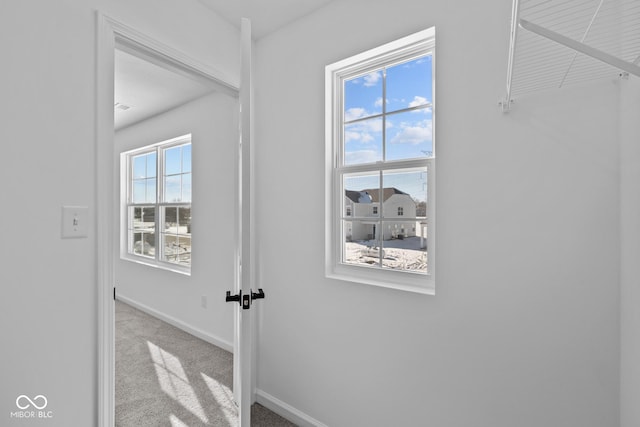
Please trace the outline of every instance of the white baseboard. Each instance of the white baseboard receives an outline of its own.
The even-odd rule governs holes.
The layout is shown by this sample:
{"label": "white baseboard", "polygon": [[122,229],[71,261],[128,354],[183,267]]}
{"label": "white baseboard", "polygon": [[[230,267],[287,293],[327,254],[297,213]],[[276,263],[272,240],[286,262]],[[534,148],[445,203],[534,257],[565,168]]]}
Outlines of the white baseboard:
{"label": "white baseboard", "polygon": [[326,425],[269,394],[259,389],[256,389],[256,402],[277,414],[296,424],[301,427],[327,427]]}
{"label": "white baseboard", "polygon": [[233,353],[233,343],[227,341],[192,326],[182,321],[154,309],[120,294],[115,298],[148,314],[174,326],[211,344]]}

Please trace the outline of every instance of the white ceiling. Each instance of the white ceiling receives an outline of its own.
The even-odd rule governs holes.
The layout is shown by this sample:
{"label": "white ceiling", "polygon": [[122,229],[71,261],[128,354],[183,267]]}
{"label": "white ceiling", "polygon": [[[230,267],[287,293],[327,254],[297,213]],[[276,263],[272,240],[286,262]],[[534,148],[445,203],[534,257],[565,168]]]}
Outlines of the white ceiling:
{"label": "white ceiling", "polygon": [[203,4],[212,10],[232,24],[239,28],[241,18],[249,18],[251,21],[252,35],[254,40],[259,39],[272,32],[314,11],[331,2],[333,0],[198,0]]}
{"label": "white ceiling", "polygon": [[[116,50],[115,59],[115,76],[114,111],[115,129],[118,130],[191,101],[213,91],[215,87],[198,80],[190,78],[185,74],[155,64],[124,51]],[[333,0],[197,0],[238,28],[243,17],[251,19],[252,37],[256,40],[314,11]]]}
{"label": "white ceiling", "polygon": [[[215,87],[155,64],[123,51],[115,49],[114,119],[115,129],[118,130],[191,101],[212,92]],[[126,111],[122,106],[129,107]]]}

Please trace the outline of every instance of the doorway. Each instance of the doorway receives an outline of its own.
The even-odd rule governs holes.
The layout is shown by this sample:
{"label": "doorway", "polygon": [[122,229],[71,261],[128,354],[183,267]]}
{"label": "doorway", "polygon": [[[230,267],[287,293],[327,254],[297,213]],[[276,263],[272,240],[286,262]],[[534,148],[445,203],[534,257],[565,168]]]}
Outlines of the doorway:
{"label": "doorway", "polygon": [[116,290],[115,319],[115,424],[124,426],[141,424],[204,425],[234,425],[237,417],[232,390],[234,308],[224,303],[223,292],[232,288],[235,280],[234,257],[236,211],[234,200],[237,192],[232,177],[237,176],[238,98],[218,91],[218,83],[148,53],[143,46],[119,43],[117,39],[114,54],[114,147],[117,173],[115,187],[119,197],[114,234],[120,237],[113,263]]}
{"label": "doorway", "polygon": [[[97,245],[99,401],[99,425],[107,427],[115,425],[115,323],[114,302],[116,295],[143,310],[192,333],[207,341],[214,341],[220,347],[234,348],[235,336],[228,325],[233,325],[233,307],[224,303],[223,291],[233,289],[238,280],[235,245],[237,224],[236,191],[238,163],[237,141],[238,85],[226,81],[214,72],[176,51],[102,14],[98,14],[96,179]],[[136,62],[135,66],[146,67],[152,64],[160,74],[170,72],[173,79],[193,81],[208,88],[204,93],[177,102],[168,110],[185,109],[200,110],[192,104],[213,105],[212,118],[197,120],[199,128],[190,130],[185,120],[174,120],[175,129],[169,129],[166,108],[152,112],[147,118],[140,118],[119,126],[118,134],[124,133],[141,144],[152,144],[166,140],[161,134],[192,135],[194,149],[193,168],[201,173],[213,171],[214,158],[221,159],[220,170],[226,178],[209,177],[213,185],[207,187],[206,180],[193,182],[193,196],[202,195],[193,207],[193,239],[190,272],[171,271],[121,258],[127,249],[119,231],[126,233],[128,219],[123,224],[120,184],[117,179],[120,175],[120,160],[115,129],[115,114],[136,112],[136,101],[114,100],[116,60],[118,56]],[[116,280],[136,281],[128,278],[134,277],[156,285],[155,292],[162,287],[164,294],[156,293],[146,300],[134,285],[117,286]],[[216,323],[211,312],[217,303],[221,317],[228,315],[226,333],[206,327]],[[168,356],[169,351],[150,341],[147,351],[149,359],[154,360],[154,354]],[[145,120],[154,120],[159,133],[147,135],[139,129]],[[224,267],[213,275],[204,267],[217,262],[207,257],[217,257]],[[211,216],[208,210],[214,198],[224,207]],[[177,304],[173,296],[187,294],[189,289],[190,301]],[[153,95],[164,94],[166,88],[151,90]],[[218,243],[207,246],[207,238],[212,238]],[[207,127],[217,134],[205,136]],[[156,106],[161,102],[156,99],[149,103]],[[172,277],[164,282],[162,276]],[[178,92],[187,92],[183,86]],[[219,283],[212,283],[217,276]],[[184,117],[191,115],[183,112]]]}
{"label": "doorway", "polygon": [[[217,249],[231,255],[233,260],[224,266],[233,270],[233,280],[221,279],[219,285],[226,291],[233,290],[241,304],[230,304],[231,310],[234,314],[233,353],[233,389],[234,399],[238,406],[239,424],[248,427],[255,414],[262,421],[277,425],[292,425],[282,418],[255,403],[255,355],[253,342],[256,318],[251,313],[252,300],[264,298],[264,292],[250,288],[255,281],[253,233],[253,213],[251,206],[253,195],[253,163],[251,153],[251,29],[249,20],[242,19],[241,44],[241,85],[209,68],[113,19],[98,12],[97,41],[96,200],[97,224],[96,228],[98,305],[98,369],[99,373],[98,410],[99,425],[109,427],[114,425],[115,354],[114,349],[115,327],[114,316],[114,302],[116,297],[114,264],[120,261],[124,252],[126,237],[118,239],[121,230],[124,236],[128,231],[118,225],[122,222],[121,192],[116,183],[118,161],[114,144],[114,99],[114,74],[116,49],[123,51],[195,80],[204,80],[215,88],[213,95],[226,107],[216,110],[223,116],[231,111],[238,115],[239,126],[227,136],[233,148],[229,151],[225,167],[236,168],[234,173],[194,185],[194,193],[198,191],[212,195],[218,203],[215,216],[200,215],[192,220],[194,233],[214,233],[217,243],[199,253],[194,236],[192,264],[196,265],[198,256],[200,265],[205,265]],[[224,301],[218,288],[209,300],[208,295],[198,295],[199,307],[206,308],[211,302]],[[222,228],[234,231],[227,248],[218,233]],[[212,169],[207,156],[197,156],[201,170]],[[149,353],[171,357],[149,342]],[[161,270],[151,267],[146,274],[156,276]],[[211,121],[205,118],[197,122],[203,126],[211,125]],[[201,143],[199,147],[216,147],[210,140],[210,144]],[[207,274],[198,273],[192,268],[190,277]],[[234,196],[223,197],[226,190],[234,192]],[[227,126],[235,122],[231,119],[222,119]],[[142,253],[146,250],[145,240],[141,240]],[[170,323],[175,320],[172,316],[164,316]],[[195,335],[200,333],[199,328],[191,328]],[[158,315],[143,305],[138,307]],[[206,95],[192,102],[199,102],[210,95]],[[213,280],[219,274],[211,274],[209,279]],[[182,135],[191,131],[183,128]],[[166,123],[158,119],[161,127]]]}

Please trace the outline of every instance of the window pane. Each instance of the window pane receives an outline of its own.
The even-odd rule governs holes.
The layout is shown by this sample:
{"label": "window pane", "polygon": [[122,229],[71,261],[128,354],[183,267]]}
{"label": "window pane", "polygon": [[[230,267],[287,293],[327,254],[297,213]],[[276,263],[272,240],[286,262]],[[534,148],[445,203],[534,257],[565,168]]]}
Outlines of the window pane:
{"label": "window pane", "polygon": [[142,255],[143,253],[142,249],[143,247],[143,233],[133,233],[133,246],[132,244],[134,254]]}
{"label": "window pane", "polygon": [[175,147],[169,148],[164,151],[164,175],[171,175],[179,173],[182,171],[182,146]]}
{"label": "window pane", "polygon": [[175,233],[175,231],[171,231],[178,225],[177,207],[166,207],[164,210],[164,219],[165,223],[163,228],[165,232],[171,232]]}
{"label": "window pane", "polygon": [[146,184],[145,180],[134,180],[132,184],[132,190],[131,203],[144,203],[146,200]]}
{"label": "window pane", "polygon": [[132,192],[131,203],[155,203],[156,199],[156,182],[155,178],[147,178],[149,179],[134,180],[132,184]]}
{"label": "window pane", "polygon": [[344,81],[344,121],[346,122],[382,113],[382,85],[383,77],[382,70],[377,70],[364,75]]}
{"label": "window pane", "polygon": [[181,191],[181,175],[171,176],[165,177],[165,193],[164,202],[182,202]]}
{"label": "window pane", "polygon": [[191,263],[191,238],[189,237],[180,236],[169,234],[164,234],[164,247],[163,260],[169,262],[176,263],[189,266]]}
{"label": "window pane", "polygon": [[345,125],[344,130],[344,165],[371,163],[382,160],[382,119],[376,118]]}
{"label": "window pane", "polygon": [[187,235],[191,234],[191,207],[179,207],[178,210],[178,222],[179,228],[177,232],[178,234]]}
{"label": "window pane", "polygon": [[182,175],[182,202],[190,202],[192,201],[191,194],[191,181],[192,175],[193,174],[190,173]]}
{"label": "window pane", "polygon": [[134,254],[153,257],[155,256],[155,223],[153,222],[154,216],[154,208],[134,208],[133,229],[129,235],[132,240],[132,249]]}
{"label": "window pane", "polygon": [[187,145],[182,146],[182,172],[191,172],[191,144],[187,144]]}
{"label": "window pane", "polygon": [[344,207],[343,212],[357,218],[374,218],[379,216],[380,196],[380,173],[369,173],[367,174],[345,174],[343,183],[345,191]]}
{"label": "window pane", "polygon": [[386,75],[387,112],[390,112],[433,102],[432,89],[432,57],[429,55],[386,68]]}
{"label": "window pane", "polygon": [[155,234],[139,233],[134,233],[134,236],[139,236],[138,240],[134,239],[134,254],[142,255],[144,256],[155,257]]}
{"label": "window pane", "polygon": [[421,168],[408,171],[389,171],[383,173],[383,196],[384,200],[383,205],[383,218],[389,218],[405,217],[409,218],[426,218],[427,192],[427,168]]}
{"label": "window pane", "polygon": [[401,160],[419,158],[433,157],[433,149],[432,112],[431,108],[426,108],[413,111],[388,115],[386,119],[386,160]]}
{"label": "window pane", "polygon": [[164,207],[164,221],[163,232],[173,234],[187,235],[191,233],[191,208],[183,207]]}
{"label": "window pane", "polygon": [[342,221],[344,241],[343,255],[343,262],[349,264],[354,264],[380,266],[380,245],[379,236],[381,228],[379,221],[352,221]]}
{"label": "window pane", "polygon": [[146,177],[156,177],[156,168],[157,170],[156,159],[157,155],[155,151],[151,153],[149,153],[146,157]]}
{"label": "window pane", "polygon": [[132,157],[133,169],[133,178],[136,179],[155,177],[156,173],[156,152],[144,154]]}
{"label": "window pane", "polygon": [[191,252],[191,207],[164,207],[164,221],[162,237],[163,247],[162,260],[169,262],[190,266]]}
{"label": "window pane", "polygon": [[423,273],[427,273],[427,254],[426,221],[404,221],[398,220],[396,221],[387,221],[383,222],[382,227],[384,231],[382,243],[384,254],[382,261],[382,267],[391,269]]}
{"label": "window pane", "polygon": [[151,233],[155,232],[155,207],[132,207],[133,212],[132,223],[132,227],[134,231],[138,231],[142,232]]}
{"label": "window pane", "polygon": [[187,266],[191,266],[191,237],[179,237],[179,244],[180,252],[177,257],[177,263]]}
{"label": "window pane", "polygon": [[147,155],[141,155],[133,157],[133,178],[136,179],[142,178],[146,178],[146,161]]}
{"label": "window pane", "polygon": [[146,203],[155,203],[156,201],[156,179],[154,178],[150,178],[146,180]]}

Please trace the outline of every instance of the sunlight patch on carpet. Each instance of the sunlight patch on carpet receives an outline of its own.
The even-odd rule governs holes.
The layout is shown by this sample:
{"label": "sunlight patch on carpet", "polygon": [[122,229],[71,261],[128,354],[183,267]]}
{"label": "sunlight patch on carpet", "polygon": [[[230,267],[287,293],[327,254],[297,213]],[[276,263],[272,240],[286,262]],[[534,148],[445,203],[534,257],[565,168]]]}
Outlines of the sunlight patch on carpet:
{"label": "sunlight patch on carpet", "polygon": [[149,341],[147,341],[152,360],[153,360],[158,380],[162,390],[169,396],[206,424],[208,420],[193,388],[190,384],[182,365],[178,358]]}
{"label": "sunlight patch on carpet", "polygon": [[176,415],[172,414],[170,414],[170,419],[171,427],[189,427],[186,423],[179,419]]}
{"label": "sunlight patch on carpet", "polygon": [[214,398],[219,405],[220,409],[231,426],[237,421],[237,408],[234,402],[233,394],[230,388],[201,372],[201,375],[211,392]]}

